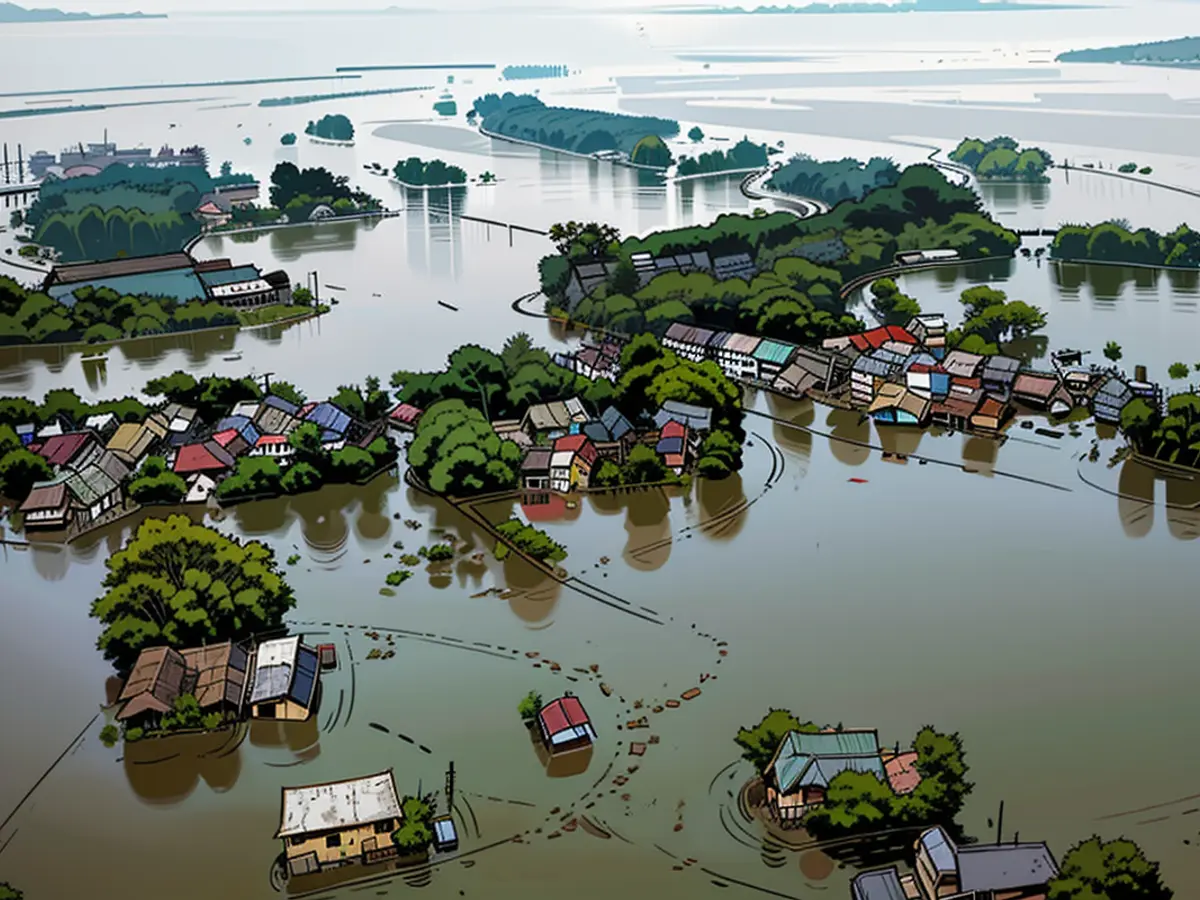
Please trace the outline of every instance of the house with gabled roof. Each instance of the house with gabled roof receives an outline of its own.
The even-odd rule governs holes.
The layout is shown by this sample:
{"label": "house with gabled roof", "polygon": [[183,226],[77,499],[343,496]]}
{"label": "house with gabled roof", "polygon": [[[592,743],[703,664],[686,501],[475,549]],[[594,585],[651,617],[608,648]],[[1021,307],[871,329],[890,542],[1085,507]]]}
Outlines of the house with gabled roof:
{"label": "house with gabled roof", "polygon": [[792,344],[770,339],[762,339],[750,354],[757,363],[758,371],[754,377],[758,380],[769,384],[774,380],[793,358],[798,348]]}
{"label": "house with gabled roof", "polygon": [[673,471],[678,475],[682,474],[687,464],[690,454],[688,430],[686,426],[674,420],[670,420],[662,427],[655,451],[663,460],[665,466]]}
{"label": "house with gabled roof", "polygon": [[521,420],[520,429],[534,441],[539,437],[554,437],[567,433],[572,426],[572,414],[564,401],[551,401],[547,403],[529,405]]}
{"label": "house with gabled roof", "polygon": [[994,355],[987,358],[982,368],[980,375],[984,390],[995,395],[1002,400],[1008,400],[1021,366],[1020,361],[1016,358],[1000,355]]}
{"label": "house with gabled roof", "polygon": [[187,444],[180,448],[176,456],[173,467],[174,472],[186,480],[193,475],[206,474],[213,478],[227,474],[235,465],[235,458],[214,440],[204,442]]}
{"label": "house with gabled roof", "polygon": [[632,424],[614,405],[604,410],[599,419],[584,424],[581,431],[594,445],[599,457],[615,459],[619,464],[623,463],[628,453],[637,441],[637,436]]}
{"label": "house with gabled roof", "polygon": [[564,752],[589,746],[596,740],[596,734],[587,714],[578,698],[571,693],[547,703],[539,712],[536,721],[543,743],[551,753]]}
{"label": "house with gabled roof", "polygon": [[142,461],[167,434],[166,428],[152,416],[142,423],[122,423],[107,444],[107,449],[123,462],[132,467],[137,467]]}
{"label": "house with gabled roof", "polygon": [[420,408],[408,403],[399,403],[387,415],[388,426],[394,431],[407,433],[415,431],[423,412]]}
{"label": "house with gabled roof", "polygon": [[548,490],[551,486],[551,460],[555,452],[548,448],[535,447],[529,450],[522,461],[521,469],[522,485],[529,490]]}
{"label": "house with gabled roof", "polygon": [[942,366],[952,377],[971,378],[978,378],[984,362],[984,356],[959,350],[953,350],[948,353],[942,361]]}
{"label": "house with gabled roof", "polygon": [[758,361],[753,354],[763,340],[759,337],[735,333],[720,333],[709,343],[712,356],[729,378],[740,379],[752,379],[758,377],[759,365]]}
{"label": "house with gabled roof", "polygon": [[671,350],[681,357],[694,362],[702,361],[710,356],[709,344],[717,334],[713,329],[677,322],[669,326],[661,342],[664,347]]}
{"label": "house with gabled roof", "polygon": [[874,729],[810,732],[790,731],[781,742],[767,768],[767,802],[774,815],[785,825],[797,823],[809,809],[824,802],[825,794],[831,781],[842,772],[850,771],[875,775],[882,783],[887,784],[886,772],[882,759],[877,733]]}
{"label": "house with gabled roof", "polygon": [[79,525],[85,525],[98,519],[108,511],[120,505],[123,499],[120,482],[114,479],[95,461],[80,470],[69,475],[65,483],[66,488],[71,497],[73,512],[73,518]]}
{"label": "house with gabled roof", "polygon": [[1046,844],[1040,842],[957,845],[939,825],[922,832],[915,844],[914,880],[920,896],[929,900],[944,898],[958,900],[1043,900],[1048,895],[1048,885],[1059,873],[1058,865]]}
{"label": "house with gabled roof", "polygon": [[[571,453],[568,478],[570,488],[580,485],[586,487],[592,471],[598,460],[598,454],[596,448],[585,434],[580,433],[557,438],[553,444],[554,455],[551,462],[551,473],[552,481],[561,481],[561,476],[554,470],[559,468],[560,454]],[[554,488],[561,491],[561,487]]]}
{"label": "house with gabled roof", "polygon": [[712,424],[712,410],[706,407],[685,403],[681,401],[668,400],[664,402],[660,410],[654,417],[654,425],[661,430],[669,421],[674,421],[686,426],[689,430],[698,436],[711,430]]}
{"label": "house with gabled roof", "polygon": [[292,721],[304,721],[310,717],[317,703],[319,683],[319,660],[316,650],[302,644],[298,635],[262,643],[256,648],[250,668],[250,680],[247,701],[253,718]]}
{"label": "house with gabled roof", "polygon": [[188,691],[188,671],[183,656],[177,651],[165,645],[142,649],[117,700],[122,704],[115,718],[126,727],[146,727],[156,724],[162,716],[171,711],[177,698]]}
{"label": "house with gabled roof", "polygon": [[78,470],[84,468],[102,453],[103,446],[96,433],[89,431],[78,431],[47,437],[38,448],[37,452],[54,470],[67,469]]}
{"label": "house with gabled roof", "polygon": [[34,484],[29,494],[19,508],[26,531],[43,530],[57,530],[66,528],[71,518],[71,509],[70,496],[66,487],[66,481],[71,473],[63,472],[51,480]]}
{"label": "house with gabled roof", "polygon": [[264,398],[252,420],[260,435],[288,435],[298,427],[301,421],[299,415],[299,407],[292,403],[274,395],[269,395]]}

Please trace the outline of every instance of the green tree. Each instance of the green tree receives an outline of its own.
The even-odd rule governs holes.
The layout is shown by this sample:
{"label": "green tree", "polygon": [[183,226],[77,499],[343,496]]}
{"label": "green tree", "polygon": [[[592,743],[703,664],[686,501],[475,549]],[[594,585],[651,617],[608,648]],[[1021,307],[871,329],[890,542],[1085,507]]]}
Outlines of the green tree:
{"label": "green tree", "polygon": [[0,495],[19,504],[27,498],[35,483],[50,480],[53,476],[53,471],[44,458],[23,448],[8,451],[0,460]]}
{"label": "green tree", "polygon": [[764,774],[781,741],[791,731],[815,733],[820,730],[812,723],[802,723],[789,711],[772,707],[757,726],[739,729],[734,741],[742,749],[742,757],[753,766],[758,773]]}
{"label": "green tree", "polygon": [[640,279],[632,263],[628,259],[623,259],[617,264],[609,281],[610,291],[615,294],[630,295],[634,294],[640,288]]}
{"label": "green tree", "polygon": [[297,283],[292,290],[292,301],[295,305],[306,306],[311,306],[314,302],[314,295],[310,289]]}
{"label": "green tree", "polygon": [[659,135],[648,135],[636,143],[631,154],[631,162],[638,165],[643,165],[658,168],[666,168],[670,166],[673,160],[671,152]]}
{"label": "green tree", "polygon": [[270,457],[254,457],[244,456],[238,459],[234,472],[222,481],[217,488],[217,496],[222,499],[274,495],[281,492],[282,472],[276,460]]}
{"label": "green tree", "polygon": [[14,429],[9,424],[0,424],[0,458],[3,458],[8,452],[21,448],[22,444]]}
{"label": "green tree", "polygon": [[159,644],[182,647],[240,639],[281,624],[283,615],[294,606],[294,594],[277,569],[273,552],[260,542],[242,542],[190,521],[186,516],[174,515],[164,519],[147,519],[123,548],[107,560],[103,594],[92,603],[90,614],[104,625],[97,647],[123,671],[128,671],[142,648]]}
{"label": "green tree", "polygon": [[523,721],[529,723],[534,722],[543,706],[543,702],[541,694],[535,690],[531,690],[518,704],[518,713]]}
{"label": "green tree", "polygon": [[622,468],[621,483],[630,486],[649,484],[659,484],[672,480],[673,474],[652,448],[639,443],[631,449]]}
{"label": "green tree", "polygon": [[174,504],[183,499],[187,492],[187,486],[182,478],[169,469],[164,458],[152,456],[147,458],[130,483],[128,491],[131,498],[140,504]]}
{"label": "green tree", "polygon": [[320,427],[311,422],[304,422],[292,431],[288,436],[288,443],[296,452],[296,462],[306,464],[321,475],[328,471],[330,464],[330,455],[324,448],[322,444]]}
{"label": "green tree", "polygon": [[320,472],[310,464],[305,462],[294,462],[284,474],[281,481],[281,489],[288,494],[298,494],[318,489],[323,482]]}
{"label": "green tree", "polygon": [[1172,379],[1179,380],[1187,377],[1190,371],[1189,365],[1181,362],[1175,362],[1170,365],[1168,369],[1168,376]]}
{"label": "green tree", "polygon": [[699,126],[693,126],[689,131],[687,135],[692,142],[701,142],[704,138],[704,133]]}
{"label": "green tree", "polygon": [[870,291],[877,302],[886,300],[899,294],[899,289],[895,281],[891,278],[885,278],[875,279],[870,286]]}
{"label": "green tree", "polygon": [[1103,355],[1109,360],[1115,363],[1122,359],[1123,351],[1120,345],[1114,341],[1108,341],[1103,350]]}
{"label": "green tree", "polygon": [[306,395],[298,389],[292,383],[285,381],[272,381],[270,387],[269,394],[297,406],[301,406],[305,404],[307,400]]}
{"label": "green tree", "polygon": [[1158,421],[1158,413],[1143,398],[1136,398],[1127,403],[1120,413],[1120,424],[1122,431],[1136,448],[1142,449],[1151,435]]}
{"label": "green tree", "polygon": [[17,889],[13,888],[7,883],[0,882],[0,900],[23,900],[23,893]]}
{"label": "green tree", "polygon": [[1048,900],[1171,900],[1175,893],[1163,884],[1158,864],[1147,859],[1141,849],[1135,842],[1123,839],[1105,842],[1097,835],[1072,848],[1063,859],[1059,874],[1049,882]]}
{"label": "green tree", "polygon": [[521,451],[514,442],[500,439],[480,412],[468,406],[463,400],[442,400],[427,409],[407,450],[407,460],[413,472],[435,492],[465,496],[493,491],[510,489],[517,485]]}
{"label": "green tree", "polygon": [[394,842],[403,856],[409,856],[426,853],[433,840],[432,825],[433,812],[429,804],[419,798],[405,797],[401,803],[403,816],[401,827],[393,835]]}
{"label": "green tree", "polygon": [[611,459],[603,459],[596,470],[591,473],[590,480],[590,486],[598,488],[611,488],[619,486],[621,482],[621,470],[619,465]]}

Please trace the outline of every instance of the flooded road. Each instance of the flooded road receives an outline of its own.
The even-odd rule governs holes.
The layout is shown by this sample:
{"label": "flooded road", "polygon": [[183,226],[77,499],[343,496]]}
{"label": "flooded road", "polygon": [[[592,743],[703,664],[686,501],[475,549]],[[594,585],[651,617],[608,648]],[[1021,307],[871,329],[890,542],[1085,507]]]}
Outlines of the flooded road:
{"label": "flooded road", "polygon": [[[1129,463],[1106,466],[1118,442],[1088,426],[1054,441],[1015,426],[1005,444],[959,435],[879,430],[854,414],[749,394],[745,470],[726,482],[523,505],[519,499],[478,509],[495,522],[518,513],[568,548],[563,580],[512,559],[497,563],[482,529],[457,509],[412,491],[395,472],[361,488],[331,487],[310,495],[235,507],[212,524],[301,559],[287,570],[299,601],[288,624],[311,640],[336,643],[341,666],[326,678],[320,711],[310,722],[108,749],[97,739],[111,685],[87,608],[135,518],[66,548],[3,546],[0,637],[1,813],[29,798],[0,832],[0,876],[35,897],[75,896],[150,898],[166,883],[178,899],[281,896],[272,878],[281,788],[394,768],[401,793],[437,790],[453,760],[461,853],[424,871],[369,886],[315,884],[321,898],[426,885],[434,897],[517,898],[561,880],[580,898],[746,895],[844,898],[850,873],[819,853],[783,851],[736,807],[747,773],[731,737],[774,705],[823,723],[878,727],[883,743],[908,742],[925,723],[962,733],[975,786],[962,820],[967,831],[983,837],[1002,800],[1007,831],[1049,841],[1057,854],[1091,833],[1136,838],[1182,898],[1200,893],[1200,836],[1195,815],[1194,639],[1200,620],[1189,585],[1200,527],[1200,492]],[[336,224],[206,240],[197,253],[317,275],[325,297],[340,301],[326,318],[293,326],[129,343],[98,369],[57,351],[9,350],[0,355],[0,393],[37,395],[66,384],[91,397],[130,393],[164,370],[273,373],[316,397],[371,374],[435,367],[463,341],[497,347],[517,329],[548,345],[558,340],[543,322],[514,314],[511,300],[532,290],[546,240],[460,219],[461,212],[542,228],[565,217],[602,219],[634,233],[750,208],[732,178],[662,187],[623,170],[488,141],[459,128],[416,121],[431,100],[405,96],[346,101],[361,126],[357,148],[277,147],[278,111],[242,108],[176,116],[183,132],[265,177],[277,157],[358,172],[365,163],[423,154],[499,175],[501,183],[452,196],[408,196],[379,178],[364,184],[404,214],[372,224]],[[961,289],[986,282],[1048,310],[1048,348],[1122,343],[1127,361],[1160,376],[1167,363],[1196,356],[1195,276],[1019,260],[906,275],[901,289],[956,319]],[[986,189],[986,202],[1010,226],[1034,227],[1103,216],[1166,228],[1192,209],[1144,188],[1055,176],[1050,186]],[[560,764],[539,757],[515,711],[528,690],[578,693],[598,727],[595,751]],[[127,109],[30,120],[26,145],[67,143],[108,122],[126,141],[162,142],[160,126]],[[382,595],[394,558],[452,533],[468,545],[457,559]],[[1146,730],[1135,757],[1111,749],[1133,730]],[[257,122],[255,143],[242,151],[235,124]],[[668,52],[624,49],[630,67]],[[199,875],[180,878],[184,856],[199,862]],[[844,153],[878,139],[851,133]],[[1097,438],[1101,462],[1080,462]],[[1111,156],[1128,153],[1114,131]],[[914,120],[910,134],[937,134]]]}

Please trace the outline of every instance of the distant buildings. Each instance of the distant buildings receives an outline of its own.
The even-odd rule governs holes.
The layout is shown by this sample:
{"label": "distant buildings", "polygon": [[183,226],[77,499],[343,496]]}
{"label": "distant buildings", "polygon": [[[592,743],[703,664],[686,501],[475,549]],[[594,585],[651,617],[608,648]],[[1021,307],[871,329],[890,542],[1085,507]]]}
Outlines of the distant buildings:
{"label": "distant buildings", "polygon": [[402,824],[403,814],[391,769],[381,773],[351,780],[284,789],[280,824],[275,837],[282,841],[289,875],[300,876],[352,863],[371,864],[398,856],[398,849],[391,836]]}
{"label": "distant buildings", "polygon": [[149,256],[130,257],[94,263],[57,264],[44,279],[42,290],[68,307],[75,304],[74,292],[86,285],[96,289],[109,288],[121,294],[171,297],[180,302],[195,300],[218,303],[233,308],[246,308],[291,303],[291,285],[286,272],[278,271],[264,275],[253,265],[235,266],[227,259],[198,261],[183,252]]}
{"label": "distant buildings", "polygon": [[97,174],[113,164],[120,164],[133,167],[161,168],[179,166],[206,167],[208,162],[205,150],[198,146],[184,148],[177,152],[165,145],[156,153],[148,148],[119,149],[116,144],[105,141],[101,143],[80,144],[64,149],[59,157],[46,151],[38,151],[30,156],[28,163],[31,175],[38,180],[47,176],[66,178]]}

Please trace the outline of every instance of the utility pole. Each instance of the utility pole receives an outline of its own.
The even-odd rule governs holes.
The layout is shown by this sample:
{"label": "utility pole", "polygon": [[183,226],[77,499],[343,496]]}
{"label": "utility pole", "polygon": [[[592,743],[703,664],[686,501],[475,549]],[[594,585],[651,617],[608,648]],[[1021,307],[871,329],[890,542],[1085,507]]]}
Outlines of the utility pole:
{"label": "utility pole", "polygon": [[8,150],[7,143],[4,143],[3,148],[3,156],[4,176],[6,185],[10,183],[9,165]]}
{"label": "utility pole", "polygon": [[996,842],[998,846],[1002,842],[1002,831],[1004,807],[1004,803],[1003,799],[1000,803],[997,824],[997,833]]}
{"label": "utility pole", "polygon": [[264,381],[264,395],[269,394],[271,385],[270,380],[275,373],[267,372],[268,373],[263,373],[262,377]]}
{"label": "utility pole", "polygon": [[18,183],[20,184],[24,184],[24,175],[23,152],[22,145],[18,143],[18,176],[19,174]]}
{"label": "utility pole", "polygon": [[450,761],[446,776],[445,790],[447,801],[447,811],[452,811],[455,783],[455,771],[454,762]]}

